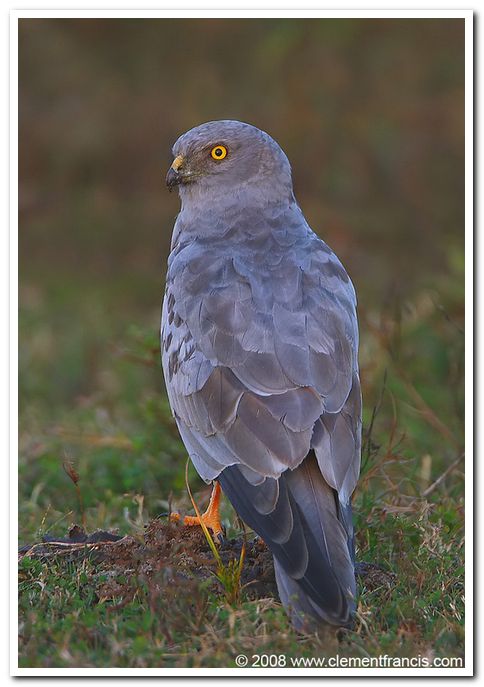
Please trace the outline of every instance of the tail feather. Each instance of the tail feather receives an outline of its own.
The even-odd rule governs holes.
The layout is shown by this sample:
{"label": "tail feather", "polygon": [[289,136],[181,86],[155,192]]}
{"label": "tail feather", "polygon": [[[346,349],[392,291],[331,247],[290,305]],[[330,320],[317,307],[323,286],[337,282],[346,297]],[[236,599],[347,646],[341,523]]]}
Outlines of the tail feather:
{"label": "tail feather", "polygon": [[351,507],[347,504],[341,507],[336,493],[325,481],[320,471],[314,454],[311,452],[297,469],[283,473],[278,481],[279,496],[270,513],[264,505],[264,489],[274,497],[274,490],[265,483],[254,485],[249,483],[236,465],[225,468],[218,478],[223,489],[242,519],[262,537],[274,556],[276,579],[282,604],[287,608],[296,627],[303,627],[305,618],[309,616],[316,621],[337,625],[345,625],[349,623],[354,612],[356,592],[352,548]]}

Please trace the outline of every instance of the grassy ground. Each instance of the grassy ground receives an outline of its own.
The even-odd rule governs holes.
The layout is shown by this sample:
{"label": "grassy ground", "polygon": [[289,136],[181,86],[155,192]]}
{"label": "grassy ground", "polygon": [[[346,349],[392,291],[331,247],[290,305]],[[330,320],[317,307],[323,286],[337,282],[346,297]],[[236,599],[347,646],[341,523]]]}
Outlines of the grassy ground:
{"label": "grassy ground", "polygon": [[[301,637],[292,631],[276,598],[249,599],[243,589],[239,603],[231,606],[225,601],[223,591],[196,579],[180,586],[178,594],[161,582],[157,594],[140,578],[137,594],[121,603],[98,592],[105,581],[97,563],[23,559],[20,568],[20,662],[22,666],[233,666],[236,654],[284,653],[289,656],[336,655],[463,656],[464,583],[462,423],[463,415],[463,355],[461,265],[455,264],[455,272],[405,304],[398,313],[361,312],[365,441],[362,476],[355,498],[357,560],[375,563],[395,574],[395,582],[367,589],[362,579],[355,628],[336,635]],[[53,303],[32,292],[21,321],[25,366],[33,372],[21,378],[21,392],[38,401],[23,408],[20,441],[20,536],[22,543],[39,541],[42,535],[61,536],[72,522],[84,522],[87,530],[110,529],[141,539],[148,523],[171,504],[184,511],[191,509],[185,486],[185,454],[169,412],[160,377],[155,325],[141,330],[128,327],[99,354],[85,393],[78,350],[89,356],[90,330],[64,327],[61,347],[42,309]],[[53,388],[76,390],[76,402],[67,408],[61,396],[35,395],[35,389],[49,389],[49,375],[63,375],[63,384]],[[87,318],[101,341],[111,326],[109,314],[90,307]],[[74,485],[63,468],[64,461],[72,461],[78,473],[82,508]],[[225,502],[223,515],[230,534],[238,531],[234,513]],[[200,505],[209,495],[192,471],[192,485]],[[70,318],[60,301],[54,309],[62,323]],[[85,303],[96,303],[94,293],[85,297]]]}

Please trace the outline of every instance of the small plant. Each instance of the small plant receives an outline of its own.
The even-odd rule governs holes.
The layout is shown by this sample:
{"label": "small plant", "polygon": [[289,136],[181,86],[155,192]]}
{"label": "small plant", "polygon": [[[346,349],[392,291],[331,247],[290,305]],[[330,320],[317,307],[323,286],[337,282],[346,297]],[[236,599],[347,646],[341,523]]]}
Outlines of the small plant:
{"label": "small plant", "polygon": [[230,605],[235,605],[240,601],[241,585],[241,579],[246,550],[245,538],[241,551],[239,559],[232,559],[225,563],[223,562],[212,536],[209,530],[202,519],[200,511],[195,501],[190,488],[188,478],[189,461],[187,459],[185,474],[186,487],[192,504],[200,523],[203,532],[209,546],[214,556],[217,566],[216,570],[214,574],[223,587],[226,600]]}

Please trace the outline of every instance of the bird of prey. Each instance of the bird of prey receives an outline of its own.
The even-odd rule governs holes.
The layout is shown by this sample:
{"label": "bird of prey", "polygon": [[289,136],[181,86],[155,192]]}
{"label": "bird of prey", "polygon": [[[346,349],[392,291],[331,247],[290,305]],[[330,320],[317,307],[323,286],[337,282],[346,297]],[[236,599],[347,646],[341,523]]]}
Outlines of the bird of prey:
{"label": "bird of prey", "polygon": [[[241,518],[263,539],[273,554],[277,585],[281,600],[297,629],[307,627],[307,621],[341,626],[350,623],[355,607],[354,542],[351,499],[359,475],[361,436],[361,398],[357,358],[358,332],[355,291],[344,267],[328,245],[313,233],[294,197],[290,163],[279,145],[266,133],[244,122],[225,120],[201,124],[182,135],[173,146],[174,160],[165,180],[169,188],[178,187],[182,208],[176,219],[169,258],[161,325],[162,361],[169,401],[183,442],[198,473],[207,482],[216,483],[203,521],[216,533],[221,531],[218,509],[221,488]],[[199,519],[190,517],[184,523],[195,524]]]}

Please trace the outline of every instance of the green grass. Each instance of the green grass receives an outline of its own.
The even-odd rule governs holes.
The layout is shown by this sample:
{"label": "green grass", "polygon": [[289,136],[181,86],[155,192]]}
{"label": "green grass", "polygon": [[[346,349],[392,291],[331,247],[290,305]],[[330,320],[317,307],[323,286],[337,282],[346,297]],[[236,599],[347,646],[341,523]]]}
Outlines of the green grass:
{"label": "green grass", "polygon": [[[357,559],[378,564],[395,575],[394,585],[360,585],[357,620],[354,629],[302,638],[292,630],[278,601],[270,598],[251,602],[243,590],[239,602],[229,606],[222,591],[192,580],[172,594],[140,579],[135,595],[121,604],[98,596],[104,573],[89,559],[80,564],[24,559],[20,566],[20,665],[24,667],[146,667],[233,666],[237,653],[297,656],[373,656],[386,653],[395,656],[464,656],[464,520],[463,433],[463,353],[461,272],[457,264],[453,273],[399,306],[379,313],[361,311],[361,365],[364,399],[364,442],[362,475],[354,502],[357,537]],[[135,327],[119,327],[120,315],[113,316],[116,295],[96,301],[94,286],[85,285],[76,318],[83,326],[66,327],[72,300],[54,290],[27,294],[20,319],[21,367],[19,518],[21,543],[38,541],[43,534],[63,535],[70,524],[85,519],[88,531],[103,527],[140,537],[147,522],[172,505],[186,512],[190,509],[184,475],[186,455],[170,415],[158,362],[156,313],[149,314]],[[84,513],[81,509],[75,487],[62,467],[68,459],[78,472]],[[201,506],[209,494],[191,469],[191,487]],[[237,529],[235,514],[225,500],[222,515],[231,532]],[[433,484],[453,463],[453,469],[433,488]]]}

